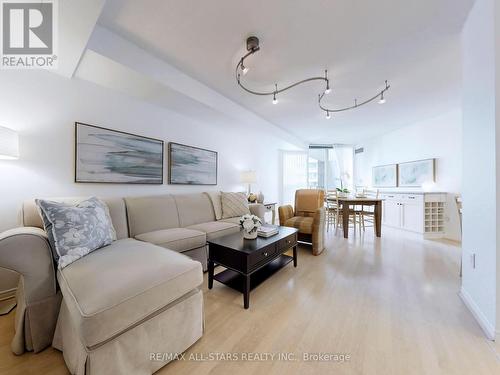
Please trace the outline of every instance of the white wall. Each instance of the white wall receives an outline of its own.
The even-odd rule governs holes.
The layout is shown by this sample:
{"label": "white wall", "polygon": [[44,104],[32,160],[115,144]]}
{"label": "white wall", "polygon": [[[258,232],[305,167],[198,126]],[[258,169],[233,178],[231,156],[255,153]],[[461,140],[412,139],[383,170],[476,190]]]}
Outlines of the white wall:
{"label": "white wall", "polygon": [[[459,108],[438,117],[418,122],[364,142],[356,146],[356,148],[363,147],[365,152],[356,155],[355,168],[356,179],[355,184],[361,186],[370,186],[372,181],[372,167],[377,166],[433,158],[437,158],[436,169],[436,184],[430,188],[434,191],[448,192],[446,237],[455,240],[460,240],[460,228],[458,215],[454,199],[455,194],[460,193],[462,184],[462,114]],[[409,190],[414,191],[422,189],[391,188],[386,190]]]}
{"label": "white wall", "polygon": [[[279,149],[291,148],[289,144],[272,135],[260,133],[241,126],[236,122],[230,127],[212,122],[199,122],[181,114],[124,95],[79,79],[67,79],[45,71],[0,71],[0,124],[18,131],[20,135],[20,160],[0,162],[0,231],[15,226],[17,213],[23,200],[35,197],[84,195],[117,196],[205,191],[211,189],[244,190],[245,186],[239,183],[239,171],[252,168],[257,171],[258,185],[253,187],[254,191],[262,190],[268,200],[276,200],[278,196]],[[218,187],[205,186],[135,185],[74,184],[74,121],[92,124],[161,139],[166,142],[173,141],[218,151],[219,163]],[[165,163],[165,178],[167,172]]]}
{"label": "white wall", "polygon": [[[495,115],[495,43],[494,12],[495,0],[477,0],[464,27],[462,38],[463,58],[463,197],[464,204],[463,225],[463,275],[461,296],[485,331],[488,337],[493,338],[495,334],[496,320],[496,254],[498,246],[497,218],[498,204],[497,182],[498,170],[496,149],[499,145],[496,140],[497,134]],[[475,268],[471,259],[475,253]]]}
{"label": "white wall", "polygon": [[[496,109],[496,127],[500,127],[500,6],[497,1],[495,4],[495,43],[494,41],[495,49],[495,66],[496,88],[496,96],[495,94],[496,101],[495,105]],[[496,293],[497,291],[496,300],[497,305],[496,308],[497,319],[496,317],[496,338],[497,342],[500,342],[500,253],[499,238],[497,235],[497,245],[496,258],[497,262],[496,271]],[[500,196],[500,152],[496,152],[496,188],[497,200]],[[500,210],[497,208],[497,220],[496,224],[497,226],[496,233],[500,233]],[[500,131],[496,130],[496,146],[500,145]]]}

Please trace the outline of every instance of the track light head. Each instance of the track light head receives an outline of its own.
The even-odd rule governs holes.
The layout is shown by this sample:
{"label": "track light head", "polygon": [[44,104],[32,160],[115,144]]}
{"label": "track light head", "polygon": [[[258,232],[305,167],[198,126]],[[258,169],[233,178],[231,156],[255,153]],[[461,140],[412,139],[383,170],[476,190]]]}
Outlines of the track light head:
{"label": "track light head", "polygon": [[250,69],[242,64],[241,67],[241,68],[243,75],[246,75],[248,72],[249,70]]}
{"label": "track light head", "polygon": [[326,118],[327,120],[331,119],[331,116],[329,111],[327,111]]}
{"label": "track light head", "polygon": [[246,41],[246,45],[247,51],[256,51],[260,49],[259,44],[259,40],[258,38],[254,36],[249,36]]}
{"label": "track light head", "polygon": [[272,103],[274,104],[278,104],[278,99],[277,99],[275,94],[274,94]]}
{"label": "track light head", "polygon": [[385,94],[381,93],[380,100],[378,102],[379,104],[383,104],[386,103],[386,98],[385,100],[384,95]]}

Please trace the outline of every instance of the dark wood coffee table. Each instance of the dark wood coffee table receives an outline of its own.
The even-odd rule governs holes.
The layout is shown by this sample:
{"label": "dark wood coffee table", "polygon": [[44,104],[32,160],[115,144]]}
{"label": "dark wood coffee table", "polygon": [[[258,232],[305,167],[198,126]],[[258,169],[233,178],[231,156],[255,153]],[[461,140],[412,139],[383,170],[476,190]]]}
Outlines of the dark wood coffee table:
{"label": "dark wood coffee table", "polygon": [[[293,260],[295,268],[297,265],[297,229],[285,227],[279,227],[279,233],[268,238],[259,237],[254,240],[245,240],[242,232],[225,236],[208,241],[209,248],[208,271],[208,288],[212,289],[214,279],[244,294],[244,308],[249,309],[249,292]],[[225,270],[214,275],[214,269],[216,265],[224,266]],[[291,247],[293,251],[293,257],[285,254]]]}

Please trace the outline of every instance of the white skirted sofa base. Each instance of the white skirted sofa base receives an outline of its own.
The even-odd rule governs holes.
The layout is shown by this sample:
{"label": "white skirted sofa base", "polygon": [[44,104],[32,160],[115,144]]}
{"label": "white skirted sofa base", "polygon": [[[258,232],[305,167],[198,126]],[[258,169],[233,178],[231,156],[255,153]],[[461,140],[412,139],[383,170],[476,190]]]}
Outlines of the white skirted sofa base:
{"label": "white skirted sofa base", "polygon": [[74,374],[151,374],[167,363],[152,360],[152,353],[182,353],[203,335],[203,300],[201,285],[203,281],[201,264],[173,251],[132,239],[121,239],[108,246],[90,254],[59,271],[57,277],[64,295],[52,346],[62,351],[69,370]]}

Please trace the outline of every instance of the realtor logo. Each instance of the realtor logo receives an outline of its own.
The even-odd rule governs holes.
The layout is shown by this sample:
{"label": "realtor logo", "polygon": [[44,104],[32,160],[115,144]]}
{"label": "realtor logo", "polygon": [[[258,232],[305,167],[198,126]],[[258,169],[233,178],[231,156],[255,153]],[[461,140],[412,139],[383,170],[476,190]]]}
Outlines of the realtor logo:
{"label": "realtor logo", "polygon": [[56,0],[42,0],[29,2],[17,0],[1,0],[1,17],[2,25],[1,30],[2,34],[0,39],[2,43],[1,48],[1,67],[5,69],[31,69],[35,68],[50,69],[57,68],[56,40],[56,27],[57,13]]}

